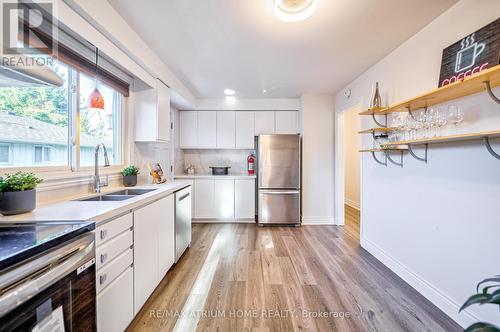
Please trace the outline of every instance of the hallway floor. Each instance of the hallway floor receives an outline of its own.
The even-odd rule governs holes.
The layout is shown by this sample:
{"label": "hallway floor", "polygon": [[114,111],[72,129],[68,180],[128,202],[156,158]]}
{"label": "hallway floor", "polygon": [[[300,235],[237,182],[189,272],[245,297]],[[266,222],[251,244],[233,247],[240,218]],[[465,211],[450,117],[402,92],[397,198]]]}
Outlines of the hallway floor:
{"label": "hallway floor", "polygon": [[130,331],[318,331],[461,331],[458,325],[359,246],[357,238],[346,228],[335,226],[303,226],[299,228],[271,227],[261,228],[251,224],[194,224],[192,246],[166,276],[129,328]]}

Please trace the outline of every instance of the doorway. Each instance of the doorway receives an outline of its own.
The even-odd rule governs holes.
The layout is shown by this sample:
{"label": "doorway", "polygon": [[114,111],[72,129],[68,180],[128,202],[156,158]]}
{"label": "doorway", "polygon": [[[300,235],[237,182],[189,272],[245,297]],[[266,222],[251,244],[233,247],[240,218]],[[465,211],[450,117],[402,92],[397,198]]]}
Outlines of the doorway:
{"label": "doorway", "polygon": [[360,147],[360,135],[357,133],[360,131],[361,123],[359,115],[359,107],[353,107],[337,114],[336,165],[338,165],[336,174],[337,184],[336,192],[338,193],[336,205],[338,213],[339,223],[344,225],[346,233],[359,241],[361,230],[360,210],[361,208],[360,155],[359,151]]}

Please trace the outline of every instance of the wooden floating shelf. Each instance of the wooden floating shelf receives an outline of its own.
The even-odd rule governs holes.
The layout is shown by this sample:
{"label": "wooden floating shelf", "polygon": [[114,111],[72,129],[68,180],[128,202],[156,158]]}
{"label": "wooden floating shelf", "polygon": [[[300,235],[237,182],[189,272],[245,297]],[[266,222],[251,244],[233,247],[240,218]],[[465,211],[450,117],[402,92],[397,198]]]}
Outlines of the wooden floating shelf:
{"label": "wooden floating shelf", "polygon": [[394,151],[406,151],[409,149],[405,148],[385,148],[381,149],[365,149],[359,150],[360,153],[367,152],[377,152]]}
{"label": "wooden floating shelf", "polygon": [[376,128],[372,128],[364,130],[359,131],[358,134],[365,134],[369,133],[371,134],[377,132],[389,132],[397,129],[395,128],[388,128],[382,127],[378,127]]}
{"label": "wooden floating shelf", "polygon": [[407,100],[389,107],[381,109],[369,109],[358,114],[361,115],[369,115],[378,114],[383,115],[398,112],[407,112],[409,107],[411,111],[447,102],[459,98],[480,92],[485,91],[485,87],[484,82],[488,81],[492,89],[500,85],[500,65],[496,66],[488,69],[467,78],[433,90],[427,93]]}
{"label": "wooden floating shelf", "polygon": [[428,138],[413,140],[400,141],[396,142],[390,142],[383,145],[386,147],[390,147],[400,145],[408,145],[429,144],[438,143],[459,141],[474,140],[482,139],[487,137],[492,138],[496,137],[500,137],[500,130],[492,131],[475,133],[461,134]]}

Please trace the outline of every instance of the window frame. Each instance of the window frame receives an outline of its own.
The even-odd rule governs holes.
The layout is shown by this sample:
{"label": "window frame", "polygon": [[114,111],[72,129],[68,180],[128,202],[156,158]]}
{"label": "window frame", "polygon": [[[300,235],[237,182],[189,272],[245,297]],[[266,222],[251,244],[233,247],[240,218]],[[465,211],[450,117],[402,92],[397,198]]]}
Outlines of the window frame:
{"label": "window frame", "polygon": [[9,161],[5,162],[0,161],[0,165],[10,165],[12,160],[12,143],[6,142],[0,142],[0,146],[7,146],[8,148],[8,160]]}
{"label": "window frame", "polygon": [[[34,165],[22,166],[12,165],[12,143],[8,142],[0,142],[3,145],[9,145],[9,163],[0,163],[0,173],[11,173],[19,171],[25,171],[49,175],[54,178],[65,177],[84,177],[89,175],[90,171],[94,171],[94,166],[80,166],[80,105],[79,78],[81,72],[65,63],[61,63],[68,67],[68,144],[67,155],[68,165],[52,165],[44,163],[34,163]],[[119,147],[121,160],[119,164],[112,165],[101,170],[101,174],[116,174],[120,172],[129,161],[129,152],[127,135],[128,129],[128,107],[129,98],[113,87],[103,83],[121,95],[120,100],[120,112],[118,122],[113,122],[120,125],[119,133],[120,141]],[[45,146],[48,144],[34,144],[34,146]],[[43,159],[43,147],[42,149],[42,161]]]}
{"label": "window frame", "polygon": [[[54,146],[46,144],[34,144],[33,147],[33,163],[37,165],[51,164],[50,163],[52,159],[53,155],[51,153],[51,160],[47,161],[45,158],[45,152],[48,150],[52,151],[52,153],[53,153],[54,149]],[[36,148],[41,148],[41,161],[37,162],[36,159]]]}

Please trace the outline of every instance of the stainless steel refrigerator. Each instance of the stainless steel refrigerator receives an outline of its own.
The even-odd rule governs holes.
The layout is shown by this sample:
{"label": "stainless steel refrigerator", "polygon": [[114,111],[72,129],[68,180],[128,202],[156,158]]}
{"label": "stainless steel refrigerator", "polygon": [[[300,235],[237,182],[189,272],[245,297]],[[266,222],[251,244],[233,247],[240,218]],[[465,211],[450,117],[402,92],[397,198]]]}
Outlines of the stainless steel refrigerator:
{"label": "stainless steel refrigerator", "polygon": [[257,158],[258,164],[258,223],[261,225],[270,225],[274,224],[283,225],[300,225],[301,215],[301,140],[300,135],[258,135],[258,154]]}

